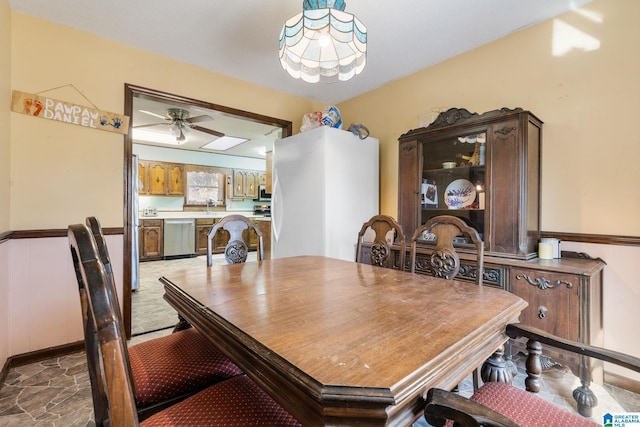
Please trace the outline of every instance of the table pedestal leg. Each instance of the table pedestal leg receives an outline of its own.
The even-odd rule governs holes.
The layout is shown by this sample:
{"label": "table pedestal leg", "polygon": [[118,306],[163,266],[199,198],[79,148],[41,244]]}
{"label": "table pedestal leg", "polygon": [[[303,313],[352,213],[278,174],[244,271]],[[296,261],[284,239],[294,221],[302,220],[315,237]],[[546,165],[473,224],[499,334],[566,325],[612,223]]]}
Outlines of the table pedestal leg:
{"label": "table pedestal leg", "polygon": [[512,373],[504,358],[504,346],[500,346],[492,356],[486,360],[481,369],[481,377],[484,382],[502,382],[511,384],[513,378]]}

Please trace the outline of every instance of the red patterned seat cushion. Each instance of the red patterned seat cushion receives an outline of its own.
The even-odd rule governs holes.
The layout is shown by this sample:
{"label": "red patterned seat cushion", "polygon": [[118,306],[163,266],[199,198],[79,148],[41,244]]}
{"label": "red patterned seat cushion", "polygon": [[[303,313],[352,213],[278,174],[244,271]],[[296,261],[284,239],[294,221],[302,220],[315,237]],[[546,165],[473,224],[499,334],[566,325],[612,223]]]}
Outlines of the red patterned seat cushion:
{"label": "red patterned seat cushion", "polygon": [[136,402],[138,406],[143,407],[194,391],[199,390],[220,381],[243,373],[241,369],[215,348],[211,342],[194,328],[190,328],[159,338],[154,339],[129,347],[129,355],[135,387]]}
{"label": "red patterned seat cushion", "polygon": [[141,423],[140,427],[158,427],[183,426],[196,427],[225,426],[252,426],[273,427],[302,426],[299,422],[276,402],[254,382],[245,375],[232,378],[214,385],[181,402],[155,414]]}
{"label": "red patterned seat cushion", "polygon": [[478,389],[471,399],[488,407],[500,413],[523,427],[556,426],[568,427],[577,426],[601,426],[588,419],[562,409],[534,394],[505,383],[489,382]]}

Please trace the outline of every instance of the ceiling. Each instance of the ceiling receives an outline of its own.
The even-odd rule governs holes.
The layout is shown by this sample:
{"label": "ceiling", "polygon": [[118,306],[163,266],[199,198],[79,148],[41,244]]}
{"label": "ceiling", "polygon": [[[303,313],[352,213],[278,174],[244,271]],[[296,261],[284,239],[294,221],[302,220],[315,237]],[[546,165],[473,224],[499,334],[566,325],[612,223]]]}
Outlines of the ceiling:
{"label": "ceiling", "polygon": [[366,0],[346,0],[346,11],[357,16],[368,29],[367,65],[363,73],[346,82],[327,84],[310,84],[290,77],[281,67],[278,56],[278,40],[284,21],[302,11],[302,0],[281,0],[265,2],[254,0],[215,1],[209,0],[112,0],[108,2],[79,0],[9,0],[13,10],[65,25],[125,44],[243,80],[330,105],[334,105],[507,35],[513,32],[585,4],[592,0],[397,0],[386,2]]}
{"label": "ceiling", "polygon": [[[265,158],[265,152],[271,150],[274,140],[282,137],[281,128],[276,126],[266,124],[235,115],[198,106],[189,106],[146,95],[133,96],[133,106],[131,119],[134,130],[132,136],[134,143],[181,149],[246,157]],[[228,150],[223,151],[201,148],[206,144],[217,139],[216,136],[193,129],[188,129],[184,131],[187,141],[177,145],[169,145],[153,141],[158,134],[171,140],[175,141],[177,133],[167,115],[168,110],[177,108],[186,111],[190,118],[202,116],[208,116],[212,119],[195,123],[199,127],[223,133],[228,136],[249,140]],[[137,132],[138,129],[151,132],[149,140],[143,140]]]}
{"label": "ceiling", "polygon": [[[345,11],[356,15],[368,29],[367,64],[363,72],[349,81],[327,84],[311,84],[290,77],[281,67],[278,56],[278,40],[284,21],[302,11],[302,0],[281,0],[266,2],[251,0],[235,0],[231,2],[204,0],[112,0],[105,2],[81,0],[9,0],[13,10],[61,24],[144,50],[246,81],[328,105],[337,104],[524,28],[586,4],[589,0],[399,0],[385,3],[368,0],[347,0]],[[198,126],[251,140],[221,153],[238,156],[264,158],[264,150],[270,150],[274,139],[280,136],[278,128],[216,111],[187,107],[190,116],[210,115],[214,120],[197,123]],[[169,103],[165,100],[135,97],[132,121],[133,127],[169,121],[138,111],[143,109],[165,117],[168,108],[185,107]],[[193,130],[187,136],[188,142],[175,148],[201,150],[201,146],[216,137]],[[160,124],[144,129],[170,133],[169,126]],[[156,145],[160,144],[134,140],[134,142]]]}

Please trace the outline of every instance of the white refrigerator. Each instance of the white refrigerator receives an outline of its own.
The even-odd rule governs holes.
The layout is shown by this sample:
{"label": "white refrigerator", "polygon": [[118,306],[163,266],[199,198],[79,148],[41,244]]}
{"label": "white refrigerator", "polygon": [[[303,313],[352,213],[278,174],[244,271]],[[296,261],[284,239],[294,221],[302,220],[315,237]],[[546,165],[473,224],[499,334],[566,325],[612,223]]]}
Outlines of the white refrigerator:
{"label": "white refrigerator", "polygon": [[363,223],[379,212],[379,141],[371,136],[362,140],[351,132],[323,126],[293,136],[275,141],[272,156],[272,258],[279,258],[301,255],[321,255],[346,260],[354,261],[357,241],[357,235]]}

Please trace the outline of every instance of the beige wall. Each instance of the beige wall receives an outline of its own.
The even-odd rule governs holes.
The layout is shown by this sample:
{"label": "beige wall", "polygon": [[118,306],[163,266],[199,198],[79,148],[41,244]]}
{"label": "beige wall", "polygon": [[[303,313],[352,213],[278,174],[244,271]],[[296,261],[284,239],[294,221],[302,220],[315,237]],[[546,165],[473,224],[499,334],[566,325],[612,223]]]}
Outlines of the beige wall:
{"label": "beige wall", "polygon": [[[637,43],[640,38],[640,28],[635,21],[640,14],[640,3],[636,0],[596,0],[582,8],[523,30],[341,104],[340,109],[343,116],[365,124],[380,141],[381,213],[397,215],[398,136],[418,126],[422,118],[431,118],[433,110],[460,107],[479,113],[503,107],[521,107],[531,111],[544,121],[542,151],[542,230],[549,231],[635,236],[640,236],[640,192],[635,189],[640,181],[640,168],[635,165],[635,159],[640,157],[640,135],[633,130],[640,115],[640,60]],[[633,267],[638,255],[638,248],[609,245],[586,245],[564,242],[563,249],[585,251],[608,262],[604,272],[603,309],[605,347],[640,356],[640,342],[627,338],[636,336],[635,325],[640,324],[640,311],[636,308],[640,297],[640,287]],[[575,47],[560,55],[554,55],[554,47],[560,49],[573,43]],[[620,375],[628,375],[640,382],[640,376],[622,371]],[[571,32],[576,38],[566,37]]]}
{"label": "beige wall", "polygon": [[[544,230],[640,236],[640,223],[636,221],[640,197],[634,186],[640,181],[640,170],[632,164],[640,151],[640,135],[632,128],[640,112],[639,56],[634,42],[640,38],[640,30],[632,20],[640,14],[640,2],[633,0],[597,0],[581,10],[593,13],[597,20],[573,12],[526,29],[339,105],[346,125],[363,122],[381,143],[381,212],[395,215],[397,202],[397,137],[418,125],[421,114],[429,118],[433,109],[455,107],[481,112],[505,106],[529,108],[544,121],[542,226]],[[322,108],[317,104],[229,78],[14,12],[9,20],[6,0],[0,0],[0,62],[0,85],[0,124],[11,121],[11,173],[0,164],[0,217],[10,213],[10,220],[0,219],[0,233],[4,230],[62,228],[89,215],[99,215],[104,227],[122,226],[122,136],[34,118],[6,111],[9,88],[35,93],[71,83],[101,109],[122,114],[125,82],[294,121],[293,130],[298,133],[302,113]],[[12,326],[9,356],[81,339],[74,277],[66,253],[64,239],[28,239],[0,245],[0,305],[11,299],[9,319]],[[635,307],[640,291],[633,272],[609,264],[605,286],[605,345],[640,355],[640,344],[623,340],[630,326],[640,323],[640,313]],[[554,43],[568,42],[557,34],[567,24],[593,38],[600,45],[594,50],[573,49],[559,57],[552,54]],[[52,97],[82,104],[87,101],[73,89],[67,87],[46,93]],[[38,269],[44,256],[69,267],[43,278]],[[617,247],[588,248],[608,261],[618,257]],[[0,163],[9,152],[5,126],[0,126]],[[8,336],[7,323],[0,317],[0,363]],[[14,272],[10,283],[1,275],[6,265]],[[14,51],[4,55],[8,49],[9,26]],[[53,303],[42,295],[57,295],[60,300]],[[5,72],[10,64],[11,85]],[[46,328],[54,318],[57,328]],[[9,197],[9,177],[13,188]]]}
{"label": "beige wall", "polygon": [[[640,14],[640,3],[636,0],[596,0],[581,9],[541,23],[429,68],[340,105],[341,114],[355,122],[363,122],[381,142],[381,212],[393,215],[397,213],[397,138],[408,130],[418,127],[421,113],[430,118],[432,109],[460,107],[479,113],[503,107],[521,107],[531,111],[543,121],[542,230],[553,231],[639,236],[640,193],[635,188],[640,181],[640,169],[634,163],[640,155],[640,135],[633,130],[640,114],[640,57],[637,45],[640,34],[636,19]],[[554,49],[572,45],[576,46],[559,56],[554,55]],[[567,33],[578,37],[572,40],[567,37]]]}
{"label": "beige wall", "polygon": [[[10,80],[11,50],[10,37],[11,27],[10,12],[8,0],[0,0],[0,234],[10,231],[9,206],[10,159],[9,155],[10,139],[10,115],[9,111],[10,99]],[[0,244],[0,366],[3,366],[8,356],[8,344],[7,335],[8,316],[9,248],[10,242]]]}
{"label": "beige wall", "polygon": [[[314,108],[312,102],[217,74],[49,22],[12,12],[12,89],[33,93],[45,91],[49,97],[85,105],[89,102],[72,87],[67,86],[50,91],[46,90],[72,84],[100,109],[117,113],[124,113],[124,84],[129,83],[292,121],[295,129],[299,128],[302,114]],[[98,215],[104,227],[121,226],[123,221],[123,136],[13,113],[11,117],[12,172],[11,217],[10,229],[14,230],[62,228],[89,215]]]}
{"label": "beige wall", "polygon": [[[1,162],[10,154],[10,173],[0,167],[0,213],[9,213],[9,219],[0,223],[7,230],[65,229],[70,223],[84,222],[85,216],[94,215],[99,217],[104,227],[123,226],[123,136],[116,134],[7,112],[11,89],[34,93],[44,92],[50,97],[83,105],[94,104],[100,109],[117,113],[124,113],[124,84],[128,83],[291,121],[296,132],[304,113],[319,108],[313,102],[278,92],[135,49],[62,26],[8,10],[7,0],[1,0],[0,13],[0,50],[5,50],[2,61],[11,61],[4,68],[11,72],[1,73],[0,85],[6,86],[0,98],[0,118],[11,125],[10,138],[5,126],[0,129]],[[66,238],[15,239],[0,246],[0,273],[8,276],[0,276],[0,329],[0,362],[4,363],[7,355],[15,355],[82,340],[82,333],[79,301]],[[110,251],[114,259],[122,259],[122,236],[110,236]],[[7,50],[10,35],[12,51]],[[11,194],[6,190],[11,179]]]}

